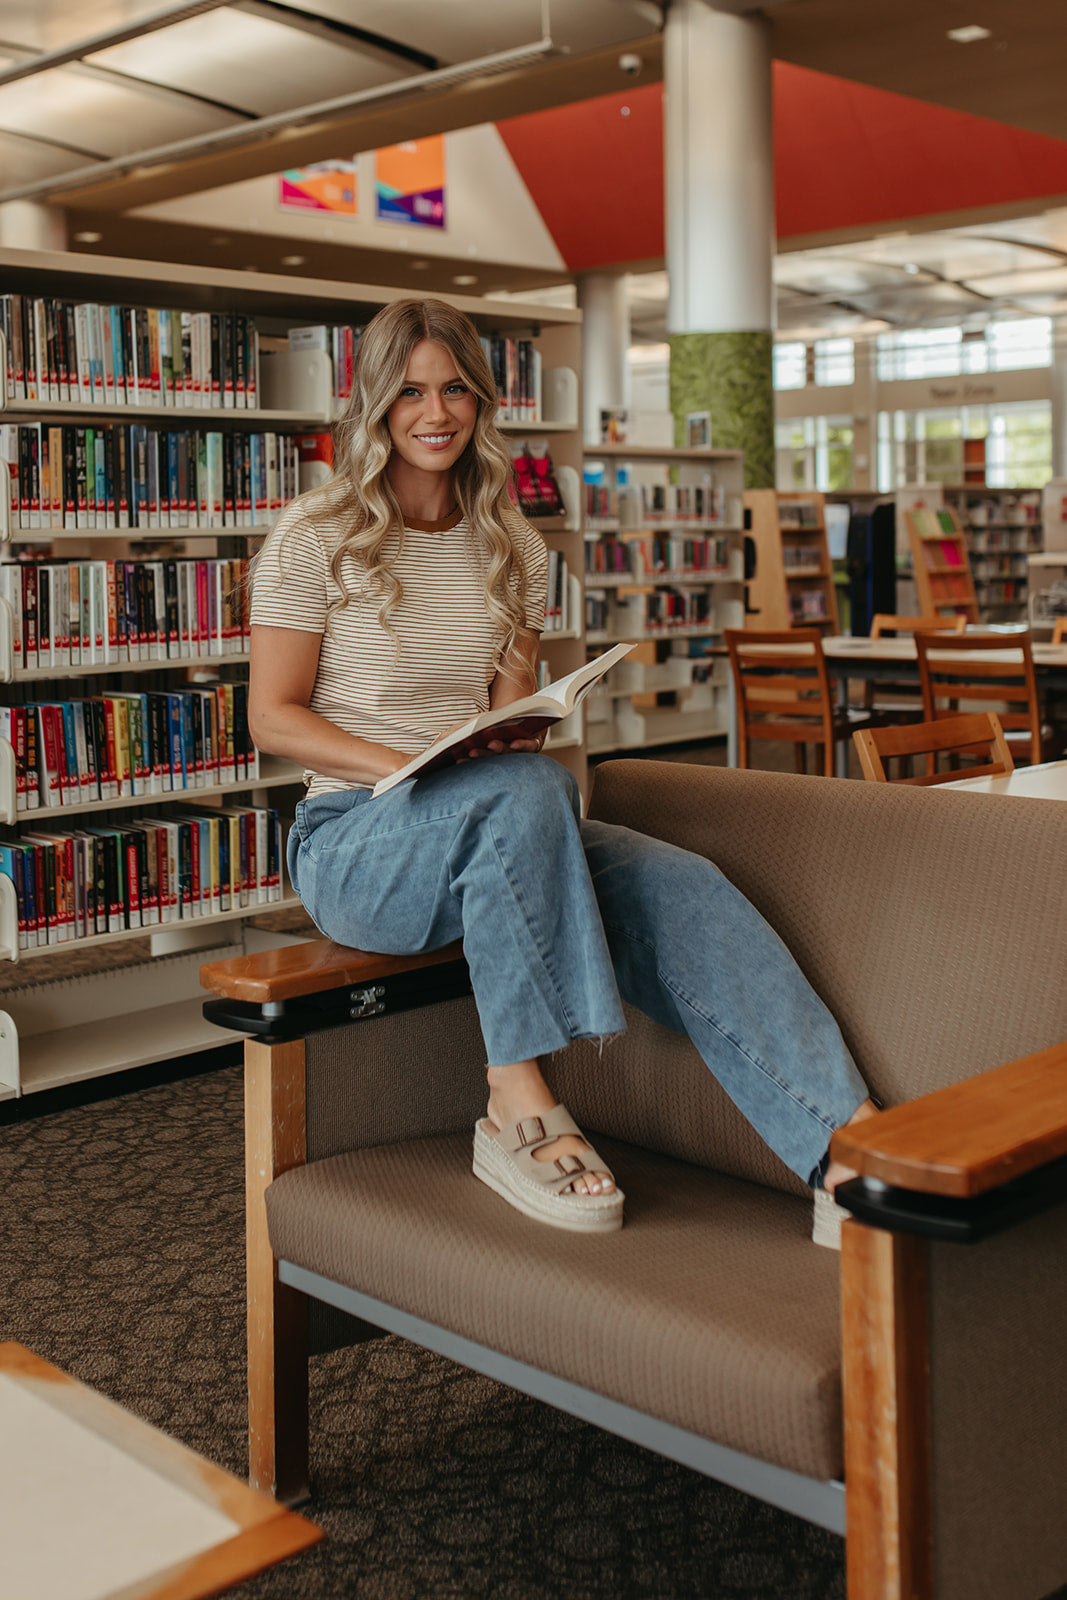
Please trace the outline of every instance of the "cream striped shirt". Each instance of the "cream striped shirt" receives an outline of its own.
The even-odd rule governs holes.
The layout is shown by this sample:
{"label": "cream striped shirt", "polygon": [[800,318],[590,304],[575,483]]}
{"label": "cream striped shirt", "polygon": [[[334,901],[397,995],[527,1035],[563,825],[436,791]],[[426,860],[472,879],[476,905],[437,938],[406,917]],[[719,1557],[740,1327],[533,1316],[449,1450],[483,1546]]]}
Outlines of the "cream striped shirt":
{"label": "cream striped shirt", "polygon": [[[309,707],[353,735],[414,755],[423,751],[443,730],[487,710],[494,669],[494,647],[499,637],[486,608],[483,581],[465,535],[468,526],[458,512],[440,524],[410,522],[385,545],[404,592],[390,619],[400,650],[378,620],[380,595],[370,592],[364,571],[348,556],[341,571],[350,600],[326,621],[328,610],[343,594],[330,572],[330,560],[346,526],[324,503],[302,501],[283,514],[257,557],[253,575],[251,624],[296,629],[323,635],[318,666]],[[543,631],[548,559],[542,536],[524,522],[522,554],[528,576],[527,627]],[[308,797],[361,785],[307,771]]]}

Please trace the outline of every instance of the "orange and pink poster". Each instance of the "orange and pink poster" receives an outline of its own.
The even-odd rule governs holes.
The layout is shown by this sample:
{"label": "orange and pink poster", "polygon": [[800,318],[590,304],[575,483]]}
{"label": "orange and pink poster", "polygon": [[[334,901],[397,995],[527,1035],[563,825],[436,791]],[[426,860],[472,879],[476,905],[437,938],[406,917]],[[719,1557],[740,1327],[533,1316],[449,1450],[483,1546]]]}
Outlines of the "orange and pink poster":
{"label": "orange and pink poster", "polygon": [[334,159],[284,171],[279,178],[279,204],[284,208],[317,211],[356,217],[358,199],[356,165],[354,161]]}
{"label": "orange and pink poster", "polygon": [[443,134],[405,142],[376,151],[376,214],[378,219],[436,228],[445,228],[445,152]]}

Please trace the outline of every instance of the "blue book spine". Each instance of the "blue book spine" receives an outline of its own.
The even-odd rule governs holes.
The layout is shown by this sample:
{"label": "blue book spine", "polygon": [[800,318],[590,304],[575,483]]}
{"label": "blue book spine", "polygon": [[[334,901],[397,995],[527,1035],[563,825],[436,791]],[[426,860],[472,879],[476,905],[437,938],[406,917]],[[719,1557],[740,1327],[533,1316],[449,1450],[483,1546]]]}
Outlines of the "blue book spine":
{"label": "blue book spine", "polygon": [[179,450],[177,433],[170,432],[166,436],[168,495],[170,506],[170,527],[180,526],[180,509]]}
{"label": "blue book spine", "polygon": [[187,787],[182,730],[182,698],[179,693],[167,694],[171,758],[172,786],[175,790]]}
{"label": "blue book spine", "polygon": [[0,845],[0,874],[8,877],[14,887],[17,907],[17,945],[20,950],[28,947],[28,930],[25,885],[25,864],[22,850],[18,846]]}
{"label": "blue book spine", "polygon": [[61,712],[66,766],[68,778],[68,800],[73,801],[80,798],[81,780],[81,771],[78,758],[78,749],[74,707],[73,702],[67,701],[58,703]]}
{"label": "blue book spine", "polygon": [[113,305],[105,309],[105,314],[109,315],[111,326],[113,362],[115,381],[115,398],[118,403],[125,403],[127,399],[126,382],[123,354],[122,321],[122,307]]}
{"label": "blue book spine", "polygon": [[184,786],[191,789],[195,784],[195,771],[196,749],[193,702],[191,693],[180,693],[180,722],[183,770],[185,776]]}

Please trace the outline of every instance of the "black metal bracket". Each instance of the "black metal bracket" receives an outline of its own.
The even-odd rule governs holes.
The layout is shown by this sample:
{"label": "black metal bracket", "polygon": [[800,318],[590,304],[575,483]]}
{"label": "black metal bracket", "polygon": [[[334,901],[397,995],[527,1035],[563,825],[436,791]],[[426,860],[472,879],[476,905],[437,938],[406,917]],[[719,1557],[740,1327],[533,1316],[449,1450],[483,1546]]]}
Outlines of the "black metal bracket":
{"label": "black metal bracket", "polygon": [[348,984],[289,1000],[260,1003],[221,998],[203,1002],[203,1017],[215,1025],[245,1033],[268,1042],[284,1042],[380,1015],[417,1008],[470,994],[471,986],[466,961],[456,960],[393,974],[363,983]]}
{"label": "black metal bracket", "polygon": [[1067,1156],[975,1197],[959,1198],[928,1194],[889,1185],[867,1178],[855,1178],[837,1186],[834,1198],[862,1223],[891,1232],[912,1234],[943,1242],[975,1243],[1018,1224],[1062,1202],[1067,1196]]}

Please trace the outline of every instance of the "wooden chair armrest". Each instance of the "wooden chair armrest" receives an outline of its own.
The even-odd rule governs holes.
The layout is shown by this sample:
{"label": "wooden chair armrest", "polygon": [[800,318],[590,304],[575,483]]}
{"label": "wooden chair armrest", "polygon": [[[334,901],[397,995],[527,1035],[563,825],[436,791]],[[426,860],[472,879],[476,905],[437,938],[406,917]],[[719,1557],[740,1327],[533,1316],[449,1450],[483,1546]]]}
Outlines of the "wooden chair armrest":
{"label": "wooden chair armrest", "polygon": [[832,1156],[864,1176],[921,1193],[964,1198],[985,1193],[1067,1154],[1067,1043],[1062,1043],[886,1111],[833,1135]]}
{"label": "wooden chair armrest", "polygon": [[225,998],[260,1004],[282,1001],[350,985],[359,985],[382,977],[462,959],[462,946],[457,942],[434,951],[416,955],[399,956],[356,950],[325,940],[316,940],[206,964],[200,968],[200,984],[206,989]]}

